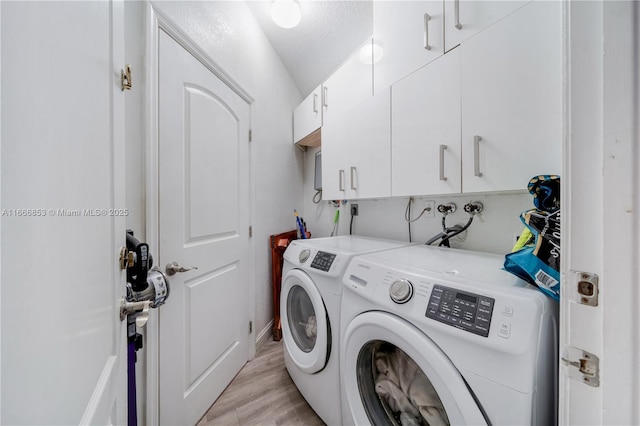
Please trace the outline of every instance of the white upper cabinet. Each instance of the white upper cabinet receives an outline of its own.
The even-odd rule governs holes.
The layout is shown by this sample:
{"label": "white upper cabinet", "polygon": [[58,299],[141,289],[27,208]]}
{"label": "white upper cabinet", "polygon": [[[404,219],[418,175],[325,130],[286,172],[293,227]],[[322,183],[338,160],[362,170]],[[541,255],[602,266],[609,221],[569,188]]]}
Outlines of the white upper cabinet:
{"label": "white upper cabinet", "polygon": [[322,86],[318,86],[294,111],[293,118],[293,125],[294,143],[298,142],[305,137],[322,126]]}
{"label": "white upper cabinet", "polygon": [[560,174],[562,161],[562,2],[533,1],[503,20],[462,43],[459,49],[461,56],[463,192],[479,192],[523,189],[531,177],[540,174]]}
{"label": "white upper cabinet", "polygon": [[[294,143],[298,143],[303,139],[317,130],[323,125],[340,116],[349,109],[371,97],[373,92],[371,55],[361,54],[362,49],[369,53],[372,43],[372,39],[370,35],[353,54],[320,86],[315,89],[294,111]],[[312,146],[320,146],[320,136],[314,132],[314,137],[305,139],[302,144]]]}
{"label": "white upper cabinet", "polygon": [[[467,39],[516,10],[527,4],[530,0],[487,1],[469,0],[444,0],[444,13],[445,17],[444,32],[445,42],[447,51],[458,45]],[[545,31],[545,20],[539,23],[541,32]]]}
{"label": "white upper cabinet", "polygon": [[444,53],[443,24],[443,5],[442,1],[373,1],[373,19],[374,43],[381,48],[382,56],[380,60],[374,64],[374,93],[386,88]]}
{"label": "white upper cabinet", "polygon": [[323,84],[322,102],[323,110],[323,123],[326,124],[336,117],[340,117],[343,112],[364,101],[372,96],[372,67],[370,57],[372,39],[370,35],[347,60],[344,64],[329,77]]}
{"label": "white upper cabinet", "polygon": [[323,199],[328,200],[387,197],[391,195],[390,184],[391,179],[390,170],[390,94],[388,89],[369,98],[324,125],[322,132],[323,165],[322,169]]}
{"label": "white upper cabinet", "polygon": [[[374,43],[379,34],[388,33],[388,44],[383,43],[383,60],[373,65],[374,96],[364,95],[364,88],[352,93],[347,74],[327,80],[327,88],[334,81],[340,81],[346,94],[337,111],[325,119],[333,103],[330,89],[323,128],[323,198],[329,200],[421,195],[510,191],[524,189],[532,176],[561,173],[562,154],[562,3],[555,1],[505,2],[459,2],[460,20],[468,35],[458,48],[443,53],[441,28],[432,36],[433,27],[422,21],[422,44],[414,45],[415,57],[407,53],[410,41],[397,42],[412,33],[419,35],[418,27],[409,24],[413,15],[428,17],[426,23],[442,21],[442,13],[422,7],[435,5],[431,2],[374,2]],[[464,26],[469,16],[466,6],[479,13],[478,24]],[[353,86],[364,75],[359,71],[350,78]],[[352,108],[346,109],[355,99],[366,99]],[[455,4],[446,0],[439,9]],[[416,58],[425,52],[436,56]],[[407,46],[406,52],[393,46]],[[433,52],[424,48],[425,41]]]}
{"label": "white upper cabinet", "polygon": [[424,194],[440,194],[459,193],[461,189],[461,104],[460,81],[460,59],[459,50],[455,50],[439,58],[392,86],[392,196],[408,196]]}

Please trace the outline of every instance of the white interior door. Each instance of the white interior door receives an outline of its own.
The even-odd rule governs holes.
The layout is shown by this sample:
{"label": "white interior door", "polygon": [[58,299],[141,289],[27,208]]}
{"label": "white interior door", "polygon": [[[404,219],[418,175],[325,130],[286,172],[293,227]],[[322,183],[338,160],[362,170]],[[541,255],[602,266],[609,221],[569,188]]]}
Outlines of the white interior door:
{"label": "white interior door", "polygon": [[125,273],[119,269],[119,248],[125,245],[124,116],[124,93],[120,88],[120,70],[123,66],[123,6],[121,2],[1,2],[2,58],[2,346],[2,399],[0,424],[126,424],[127,402],[126,323],[119,320],[120,297],[125,293]]}
{"label": "white interior door", "polygon": [[249,334],[248,277],[249,158],[248,153],[249,105],[192,55],[164,32],[160,31],[159,44],[159,266],[164,269],[167,263],[174,261],[186,268],[193,266],[199,268],[171,276],[171,297],[160,310],[159,388],[161,424],[184,425],[195,424],[248,359]]}

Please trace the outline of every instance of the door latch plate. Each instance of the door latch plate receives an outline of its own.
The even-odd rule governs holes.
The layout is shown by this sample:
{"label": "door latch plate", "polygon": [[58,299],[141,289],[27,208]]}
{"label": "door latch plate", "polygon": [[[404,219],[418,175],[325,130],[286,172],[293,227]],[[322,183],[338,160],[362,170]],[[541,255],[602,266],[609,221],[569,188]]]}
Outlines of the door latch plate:
{"label": "door latch plate", "polygon": [[575,301],[583,305],[592,306],[598,306],[598,301],[599,291],[598,282],[599,280],[598,275],[591,273],[578,271],[574,271],[573,274],[574,298]]}
{"label": "door latch plate", "polygon": [[599,359],[596,355],[576,347],[565,347],[563,355],[561,359],[567,368],[568,375],[572,378],[592,387],[599,387]]}

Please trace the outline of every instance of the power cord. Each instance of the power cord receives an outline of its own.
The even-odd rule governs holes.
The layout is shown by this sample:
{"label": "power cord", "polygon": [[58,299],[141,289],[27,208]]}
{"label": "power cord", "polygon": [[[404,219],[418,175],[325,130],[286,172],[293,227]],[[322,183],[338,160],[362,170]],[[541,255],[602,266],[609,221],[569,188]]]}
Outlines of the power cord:
{"label": "power cord", "polygon": [[411,225],[412,221],[406,219],[411,217],[411,206],[413,202],[413,198],[411,197],[410,196],[405,212],[405,220],[407,221],[408,225],[409,242],[412,242],[412,232]]}
{"label": "power cord", "polygon": [[355,217],[352,213],[350,221],[349,234],[350,235],[354,234],[353,233],[353,227],[354,217]]}
{"label": "power cord", "polygon": [[412,242],[412,233],[411,224],[416,221],[420,219],[424,214],[431,211],[431,207],[425,207],[419,215],[415,219],[411,219],[411,206],[414,200],[413,197],[410,197],[405,211],[405,220],[408,224],[409,242]]}

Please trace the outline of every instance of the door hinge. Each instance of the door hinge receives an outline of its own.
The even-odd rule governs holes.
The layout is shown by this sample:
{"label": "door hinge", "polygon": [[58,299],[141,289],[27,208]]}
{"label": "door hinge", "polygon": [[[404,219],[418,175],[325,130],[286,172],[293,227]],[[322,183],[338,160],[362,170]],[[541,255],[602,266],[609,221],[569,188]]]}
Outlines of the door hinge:
{"label": "door hinge", "polygon": [[123,91],[127,90],[131,90],[132,87],[131,66],[130,64],[125,64],[125,69],[121,70],[121,90]]}
{"label": "door hinge", "polygon": [[573,287],[572,294],[575,301],[581,304],[589,306],[598,306],[598,297],[599,293],[598,282],[599,280],[598,275],[592,273],[579,271],[573,271],[573,276],[572,283]]}
{"label": "door hinge", "polygon": [[248,229],[249,233],[249,238],[253,237],[252,236],[252,226],[249,226],[249,231]]}
{"label": "door hinge", "polygon": [[569,377],[570,377],[592,387],[599,387],[599,358],[595,355],[584,350],[574,347],[565,347],[563,355],[561,359],[567,368]]}
{"label": "door hinge", "polygon": [[249,333],[252,333],[253,329],[253,325],[252,321],[249,321]]}
{"label": "door hinge", "polygon": [[252,142],[252,130],[249,130],[249,142]]}

